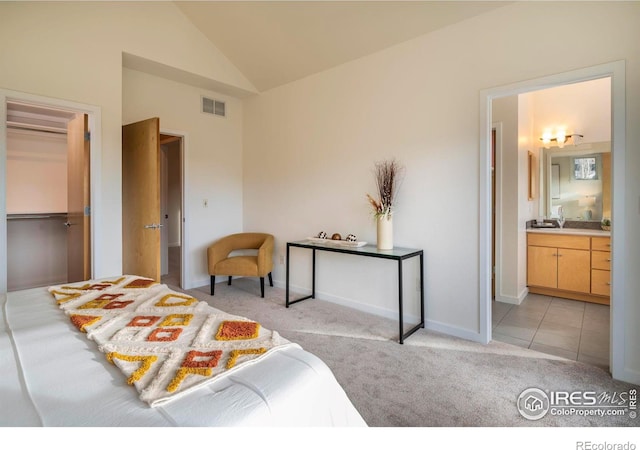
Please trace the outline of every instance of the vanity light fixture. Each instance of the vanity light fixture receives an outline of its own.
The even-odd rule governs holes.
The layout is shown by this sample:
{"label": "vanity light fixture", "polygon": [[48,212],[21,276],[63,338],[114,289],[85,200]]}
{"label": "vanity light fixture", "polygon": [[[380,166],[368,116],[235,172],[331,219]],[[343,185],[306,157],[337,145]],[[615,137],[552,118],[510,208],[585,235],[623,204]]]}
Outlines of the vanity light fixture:
{"label": "vanity light fixture", "polygon": [[570,139],[573,141],[573,145],[578,145],[578,138],[583,138],[584,136],[580,134],[566,134],[565,130],[559,129],[554,136],[550,131],[545,131],[540,139],[543,143],[545,148],[549,148],[552,144],[553,141],[559,148],[563,148],[566,142]]}

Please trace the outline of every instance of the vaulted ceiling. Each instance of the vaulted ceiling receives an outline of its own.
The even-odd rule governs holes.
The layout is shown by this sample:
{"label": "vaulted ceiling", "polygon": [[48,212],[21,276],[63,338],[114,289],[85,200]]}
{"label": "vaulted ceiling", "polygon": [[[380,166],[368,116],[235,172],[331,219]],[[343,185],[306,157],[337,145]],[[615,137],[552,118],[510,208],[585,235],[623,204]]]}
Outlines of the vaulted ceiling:
{"label": "vaulted ceiling", "polygon": [[261,92],[319,72],[484,13],[513,2],[497,1],[333,1],[175,1],[176,5],[183,13],[249,80]]}

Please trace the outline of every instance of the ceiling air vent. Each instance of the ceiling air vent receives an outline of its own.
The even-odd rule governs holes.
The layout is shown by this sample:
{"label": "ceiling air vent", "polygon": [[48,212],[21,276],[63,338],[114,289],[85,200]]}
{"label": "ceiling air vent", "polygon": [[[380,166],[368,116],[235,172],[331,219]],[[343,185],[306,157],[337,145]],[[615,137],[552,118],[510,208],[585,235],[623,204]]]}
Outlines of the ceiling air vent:
{"label": "ceiling air vent", "polygon": [[208,98],[206,97],[202,97],[202,112],[204,113],[211,114],[223,117],[225,117],[226,113],[225,102]]}

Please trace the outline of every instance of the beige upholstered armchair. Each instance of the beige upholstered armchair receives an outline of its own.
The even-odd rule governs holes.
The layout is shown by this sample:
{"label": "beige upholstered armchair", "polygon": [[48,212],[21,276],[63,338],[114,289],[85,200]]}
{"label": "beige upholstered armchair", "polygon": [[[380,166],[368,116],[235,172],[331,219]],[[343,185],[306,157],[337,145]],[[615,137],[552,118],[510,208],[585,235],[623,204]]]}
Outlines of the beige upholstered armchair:
{"label": "beige upholstered armchair", "polygon": [[[270,286],[274,286],[272,279],[274,236],[264,233],[238,233],[221,238],[208,248],[208,270],[210,275],[211,295],[214,296],[215,276],[229,276],[228,284],[231,285],[232,276],[256,277],[260,278],[261,297],[264,298],[264,277],[268,274]],[[233,251],[251,249],[257,250],[257,255],[247,255],[241,254],[229,256]]]}

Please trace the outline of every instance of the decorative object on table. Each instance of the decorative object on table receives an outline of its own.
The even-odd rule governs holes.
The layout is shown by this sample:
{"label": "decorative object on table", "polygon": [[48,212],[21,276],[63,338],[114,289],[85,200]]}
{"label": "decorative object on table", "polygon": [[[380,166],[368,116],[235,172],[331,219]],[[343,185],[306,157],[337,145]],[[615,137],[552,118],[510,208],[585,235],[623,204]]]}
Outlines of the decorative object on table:
{"label": "decorative object on table", "polygon": [[316,236],[320,239],[326,239],[327,237],[327,233],[323,231],[322,231]]}
{"label": "decorative object on table", "polygon": [[[319,244],[336,247],[343,247],[354,248],[366,246],[367,242],[363,241],[357,241],[355,234],[349,234],[346,239],[342,240],[339,233],[335,233],[330,239],[325,232],[324,237],[321,237],[322,233],[319,233],[318,236],[313,237],[309,237],[306,239],[312,243]],[[337,237],[334,240],[333,236]]]}
{"label": "decorative object on table", "polygon": [[376,199],[367,193],[367,198],[373,209],[374,216],[377,224],[377,248],[381,250],[393,249],[393,211],[396,204],[396,197],[402,177],[404,174],[404,168],[394,159],[376,162],[374,168],[374,176],[377,188],[378,198]]}
{"label": "decorative object on table", "polygon": [[610,231],[611,227],[611,220],[608,218],[603,218],[601,222],[601,226],[602,230],[609,231]]}
{"label": "decorative object on table", "polygon": [[333,240],[342,240],[342,238],[340,234],[341,233],[334,233],[331,238]]}

